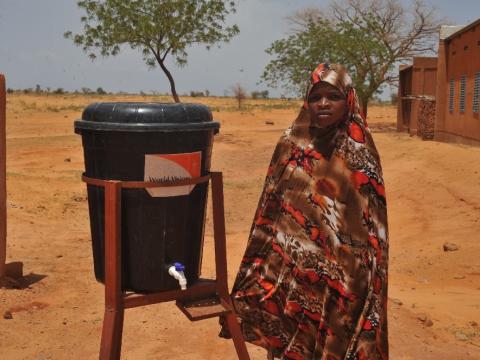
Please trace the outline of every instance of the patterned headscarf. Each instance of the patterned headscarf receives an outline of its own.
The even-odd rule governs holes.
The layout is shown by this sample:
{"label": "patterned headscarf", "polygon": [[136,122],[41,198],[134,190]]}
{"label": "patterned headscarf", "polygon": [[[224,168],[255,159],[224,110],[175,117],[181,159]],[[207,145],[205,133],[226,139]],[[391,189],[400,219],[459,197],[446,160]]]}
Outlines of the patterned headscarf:
{"label": "patterned headscarf", "polygon": [[246,340],[272,350],[274,355],[286,359],[388,359],[387,318],[386,314],[387,294],[388,236],[385,192],[379,156],[368,128],[359,113],[358,100],[350,77],[341,65],[320,64],[312,74],[311,82],[306,98],[317,83],[324,81],[334,86],[346,96],[349,111],[345,118],[326,128],[319,129],[311,125],[309,106],[303,106],[296,120],[284,133],[277,144],[271,161],[250,234],[246,250],[232,291],[233,301]]}
{"label": "patterned headscarf", "polygon": [[[361,118],[358,98],[350,76],[342,65],[338,64],[320,63],[312,73],[306,94],[303,108],[308,109],[308,98],[314,86],[321,82],[325,82],[337,88],[346,98],[348,110],[348,116],[350,117],[356,115]],[[366,125],[365,119],[362,118]]]}

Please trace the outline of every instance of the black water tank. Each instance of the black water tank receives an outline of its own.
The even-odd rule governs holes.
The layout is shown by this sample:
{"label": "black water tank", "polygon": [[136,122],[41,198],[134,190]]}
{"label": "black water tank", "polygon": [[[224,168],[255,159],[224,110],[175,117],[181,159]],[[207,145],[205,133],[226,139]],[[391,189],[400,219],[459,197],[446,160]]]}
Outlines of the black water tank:
{"label": "black water tank", "polygon": [[[110,180],[137,181],[158,181],[203,176],[209,173],[213,138],[219,127],[219,123],[212,121],[211,111],[205,106],[196,104],[122,103],[93,103],[84,110],[81,120],[75,121],[75,132],[82,135],[86,177]],[[198,184],[192,187],[188,186],[156,189],[122,189],[122,289],[138,292],[151,292],[178,289],[180,284],[168,274],[167,268],[175,262],[184,263],[186,276],[189,284],[195,282],[200,274],[206,204],[208,189],[208,184]],[[95,275],[98,281],[104,282],[104,188],[87,185]]]}

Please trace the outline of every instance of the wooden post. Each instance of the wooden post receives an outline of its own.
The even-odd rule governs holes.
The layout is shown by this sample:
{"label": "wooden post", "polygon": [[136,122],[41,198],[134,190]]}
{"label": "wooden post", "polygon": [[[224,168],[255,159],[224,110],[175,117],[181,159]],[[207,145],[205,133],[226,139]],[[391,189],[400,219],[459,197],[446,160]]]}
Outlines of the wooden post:
{"label": "wooden post", "polygon": [[6,125],[6,101],[5,80],[4,76],[0,73],[0,279],[5,277],[6,273],[6,224],[7,220],[6,211],[6,130],[5,132]]}
{"label": "wooden post", "polygon": [[213,220],[215,252],[216,272],[216,278],[220,285],[219,294],[222,298],[229,298],[228,290],[227,286],[228,282],[227,273],[226,244],[226,237],[224,213],[223,182],[222,173],[218,172],[211,172],[212,192],[212,200]]}
{"label": "wooden post", "polygon": [[215,251],[216,273],[216,278],[219,286],[218,290],[220,298],[230,307],[231,311],[224,315],[239,359],[240,360],[248,360],[250,359],[243,335],[234,310],[233,304],[230,297],[228,289],[227,262],[225,221],[224,212],[223,177],[221,172],[211,172],[212,190],[212,202]]}
{"label": "wooden post", "polygon": [[6,204],[7,200],[6,181],[6,100],[5,79],[4,75],[0,74],[0,286],[15,287],[21,286],[17,280],[23,277],[23,262],[13,262],[6,264],[7,221]]}
{"label": "wooden post", "polygon": [[107,181],[105,187],[105,234],[104,238],[105,244],[104,256],[105,262],[105,311],[102,334],[100,354],[100,360],[120,360],[124,313],[123,295],[121,287],[121,182],[117,181]]}

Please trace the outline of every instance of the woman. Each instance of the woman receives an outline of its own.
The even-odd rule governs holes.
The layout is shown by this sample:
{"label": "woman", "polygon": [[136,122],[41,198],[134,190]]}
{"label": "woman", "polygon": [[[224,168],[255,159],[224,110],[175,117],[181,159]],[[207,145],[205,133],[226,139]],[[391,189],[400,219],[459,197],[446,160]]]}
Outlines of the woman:
{"label": "woman", "polygon": [[[270,357],[286,359],[388,359],[387,316],[387,282],[388,238],[385,193],[379,157],[366,123],[359,114],[358,100],[350,77],[340,64],[320,64],[313,73],[305,103],[297,119],[281,138],[275,149],[253,224],[246,251],[232,291],[232,297],[245,340],[268,349]],[[224,325],[221,336],[229,337],[228,332]]]}

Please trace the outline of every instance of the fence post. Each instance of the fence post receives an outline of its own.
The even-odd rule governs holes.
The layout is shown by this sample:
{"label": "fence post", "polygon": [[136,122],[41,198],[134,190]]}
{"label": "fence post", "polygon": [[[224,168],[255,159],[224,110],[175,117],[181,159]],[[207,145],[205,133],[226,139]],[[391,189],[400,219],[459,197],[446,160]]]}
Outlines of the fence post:
{"label": "fence post", "polygon": [[6,101],[5,78],[1,73],[0,75],[0,279],[6,276],[6,225],[7,220],[6,211],[6,133],[5,129],[6,125]]}

